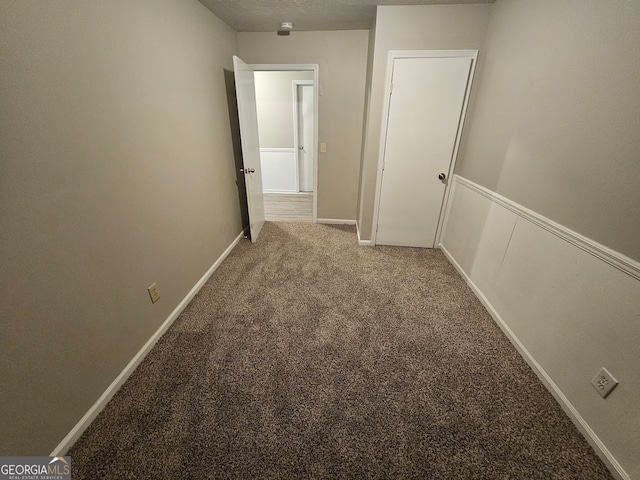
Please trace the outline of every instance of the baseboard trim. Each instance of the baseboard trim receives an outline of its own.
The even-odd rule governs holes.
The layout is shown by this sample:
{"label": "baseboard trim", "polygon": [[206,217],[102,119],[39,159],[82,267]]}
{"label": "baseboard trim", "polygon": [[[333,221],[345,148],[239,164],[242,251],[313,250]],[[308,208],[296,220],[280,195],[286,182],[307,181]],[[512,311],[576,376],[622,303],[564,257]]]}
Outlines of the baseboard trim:
{"label": "baseboard trim", "polygon": [[371,240],[361,240],[360,231],[358,223],[356,221],[356,228],[358,243],[358,245],[363,246],[372,246],[372,244]]}
{"label": "baseboard trim", "polygon": [[316,223],[326,224],[347,225],[356,225],[356,220],[338,219],[318,218]]}
{"label": "baseboard trim", "polygon": [[493,319],[522,356],[545,386],[550,392],[598,455],[616,478],[620,480],[632,480],[630,477],[576,409],[539,363],[535,359],[510,328],[489,300],[462,268],[446,248],[440,243],[439,248],[462,277],[487,310]]}
{"label": "baseboard trim", "polygon": [[159,328],[147,341],[144,345],[86,413],[49,455],[53,457],[64,455],[73,445],[103,409],[114,395],[122,386],[162,336],[169,328],[223,261],[245,235],[244,229],[232,242],[183,299]]}
{"label": "baseboard trim", "polygon": [[546,230],[625,273],[640,281],[640,262],[635,260],[565,227],[499,194],[456,174],[453,178],[454,182],[460,183],[472,190]]}

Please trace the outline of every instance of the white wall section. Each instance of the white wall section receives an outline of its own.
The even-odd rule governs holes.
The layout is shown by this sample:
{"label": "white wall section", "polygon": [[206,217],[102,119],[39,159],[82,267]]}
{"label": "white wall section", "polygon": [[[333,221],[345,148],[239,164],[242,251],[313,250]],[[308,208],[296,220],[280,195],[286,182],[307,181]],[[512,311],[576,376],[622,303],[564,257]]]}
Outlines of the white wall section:
{"label": "white wall section", "polygon": [[260,146],[264,148],[294,148],[294,108],[293,104],[294,100],[292,89],[292,82],[296,80],[306,80],[313,81],[314,75],[313,71],[254,71]]}
{"label": "white wall section", "polygon": [[295,151],[295,148],[260,148],[260,158],[262,169],[263,192],[298,192],[298,174]]}
{"label": "white wall section", "polygon": [[[640,443],[640,377],[638,347],[640,339],[640,263],[585,238],[509,200],[459,176],[455,176],[441,247],[459,269],[505,331],[597,450],[622,478],[631,478],[625,472],[636,472],[640,465],[636,449]],[[618,387],[607,399],[602,399],[589,382],[603,365],[621,382]]]}

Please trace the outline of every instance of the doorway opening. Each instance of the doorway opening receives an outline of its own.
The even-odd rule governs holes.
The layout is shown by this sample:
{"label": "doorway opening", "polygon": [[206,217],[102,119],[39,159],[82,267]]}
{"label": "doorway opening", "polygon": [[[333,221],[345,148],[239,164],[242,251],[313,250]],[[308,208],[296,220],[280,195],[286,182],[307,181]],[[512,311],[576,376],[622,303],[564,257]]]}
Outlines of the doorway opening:
{"label": "doorway opening", "polygon": [[254,70],[261,170],[264,198],[265,221],[290,221],[315,222],[317,217],[317,97],[317,66],[297,65],[251,65]]}

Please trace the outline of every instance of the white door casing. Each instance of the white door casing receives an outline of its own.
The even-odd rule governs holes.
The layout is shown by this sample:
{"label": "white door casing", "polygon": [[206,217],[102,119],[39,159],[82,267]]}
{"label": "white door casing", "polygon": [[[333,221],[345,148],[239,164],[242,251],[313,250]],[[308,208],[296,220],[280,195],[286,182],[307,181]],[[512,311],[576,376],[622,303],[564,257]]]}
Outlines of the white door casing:
{"label": "white door casing", "polygon": [[243,170],[245,177],[246,192],[248,204],[250,238],[252,242],[256,242],[265,220],[263,191],[258,130],[254,73],[253,68],[234,55],[233,59],[238,111],[242,149],[243,163]]}
{"label": "white door casing", "polygon": [[297,117],[295,120],[298,126],[297,131],[298,165],[299,177],[299,190],[303,192],[313,192],[313,170],[314,160],[313,139],[313,94],[314,86],[305,82],[296,84],[297,96]]}
{"label": "white door casing", "polygon": [[[388,84],[388,101],[385,109],[378,181],[375,209],[376,227],[373,233],[374,244],[433,248],[437,243],[445,196],[448,192],[446,181],[453,168],[463,122],[477,51],[453,52],[390,52]],[[440,173],[444,175],[445,182],[439,178]]]}

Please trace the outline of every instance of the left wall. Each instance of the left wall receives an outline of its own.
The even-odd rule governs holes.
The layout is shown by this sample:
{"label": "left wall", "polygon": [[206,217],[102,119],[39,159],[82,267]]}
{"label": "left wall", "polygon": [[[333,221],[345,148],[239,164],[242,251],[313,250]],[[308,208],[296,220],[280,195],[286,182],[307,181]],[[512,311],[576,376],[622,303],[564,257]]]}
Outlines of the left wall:
{"label": "left wall", "polygon": [[[87,411],[241,231],[242,225],[225,84],[225,70],[232,70],[232,55],[237,53],[237,34],[197,1],[141,0],[134,2],[40,1],[5,1],[0,8],[0,364],[0,455],[48,455]],[[152,305],[146,288],[156,281],[162,298]]]}

